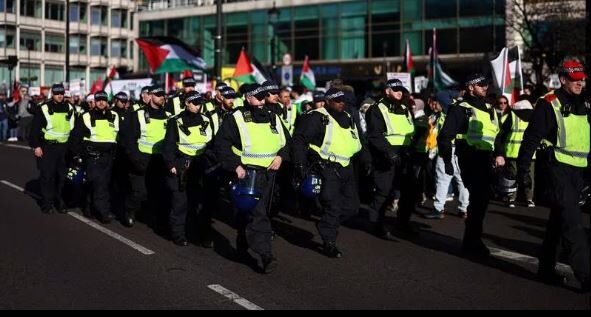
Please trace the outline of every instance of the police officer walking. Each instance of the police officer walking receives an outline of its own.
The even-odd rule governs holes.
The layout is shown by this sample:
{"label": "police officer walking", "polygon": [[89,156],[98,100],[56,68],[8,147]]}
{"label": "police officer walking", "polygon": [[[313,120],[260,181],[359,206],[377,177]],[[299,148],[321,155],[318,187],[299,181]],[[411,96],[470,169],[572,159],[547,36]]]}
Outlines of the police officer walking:
{"label": "police officer walking", "polygon": [[114,104],[112,109],[111,110],[116,113],[118,114],[119,118],[120,121],[124,121],[130,111],[129,103],[129,99],[126,93],[124,92],[119,92],[113,96],[114,100]]}
{"label": "police officer walking", "polygon": [[[184,95],[185,110],[171,119],[168,125],[162,151],[166,168],[168,172],[166,179],[166,184],[171,193],[171,210],[169,221],[171,235],[174,243],[179,246],[188,246],[186,231],[187,217],[189,213],[194,214],[207,197],[204,193],[203,177],[205,166],[203,158],[207,147],[213,136],[213,129],[208,117],[199,113],[205,101],[198,92],[190,92]],[[198,234],[203,242],[208,241],[207,247],[211,245],[211,219],[212,211],[211,206],[202,206],[198,218]]]}
{"label": "police officer walking", "polygon": [[[493,153],[495,140],[499,131],[499,117],[493,106],[485,102],[489,80],[481,74],[471,74],[465,84],[466,93],[462,99],[449,108],[444,125],[438,136],[439,155],[443,158],[446,175],[454,175],[454,168],[452,162],[452,142],[455,138],[455,152],[457,156],[462,178],[470,196],[463,240],[462,250],[466,255],[481,258],[489,256],[490,252],[487,246],[482,242],[483,222],[490,198],[490,190],[492,179],[492,166],[499,167],[504,165],[504,158],[499,156],[493,164]],[[463,135],[460,140],[457,135]]]}
{"label": "police officer walking", "polygon": [[238,179],[243,179],[249,175],[256,173],[255,189],[260,195],[257,205],[249,213],[238,213],[238,227],[237,250],[240,257],[247,257],[247,251],[249,247],[261,257],[262,272],[269,273],[277,267],[277,260],[273,255],[271,246],[272,232],[271,222],[268,216],[268,208],[272,194],[276,173],[282,165],[283,161],[288,158],[290,136],[284,128],[278,116],[264,109],[264,99],[266,95],[261,86],[257,84],[246,84],[244,88],[245,94],[245,104],[225,120],[215,140],[215,146],[216,154],[224,169],[235,173]]}
{"label": "police officer walking", "polygon": [[[163,109],[165,97],[165,93],[162,88],[155,86],[151,88],[149,105],[133,113],[125,127],[126,131],[122,134],[124,146],[131,164],[130,177],[131,190],[126,200],[126,213],[123,220],[125,226],[130,227],[134,226],[136,213],[141,209],[141,204],[148,197],[151,209],[161,212],[166,210],[167,199],[164,194],[165,190],[164,183],[165,169],[161,153],[168,119],[171,115]],[[156,224],[161,224],[158,220]]]}
{"label": "police officer walking", "polygon": [[373,177],[376,188],[370,210],[369,217],[377,236],[387,240],[396,240],[385,222],[385,211],[392,203],[395,188],[399,187],[401,191],[397,221],[397,228],[400,233],[410,237],[417,234],[409,225],[410,217],[415,207],[415,186],[416,182],[412,175],[410,158],[411,150],[415,129],[410,107],[408,103],[408,92],[399,79],[392,79],[387,81],[384,92],[386,96],[369,108],[366,113],[369,147],[372,154],[374,165]]}
{"label": "police officer walking", "polygon": [[151,94],[150,93],[152,87],[150,86],[145,86],[141,88],[140,99],[132,106],[132,110],[135,111],[139,110],[145,107],[150,105]]}
{"label": "police officer walking", "polygon": [[549,93],[538,100],[536,106],[519,151],[518,162],[518,180],[523,182],[528,174],[533,155],[543,139],[545,151],[539,151],[538,162],[543,159],[547,161],[551,211],[547,226],[546,234],[539,259],[538,277],[545,282],[553,284],[561,284],[565,279],[555,271],[558,244],[560,240],[568,253],[568,261],[581,285],[582,292],[590,292],[590,262],[589,241],[582,223],[581,210],[578,204],[581,192],[585,184],[584,175],[588,170],[588,163],[590,148],[590,110],[582,95],[583,82],[586,77],[582,64],[575,61],[565,61],[562,65],[559,76],[562,87]]}
{"label": "police officer walking", "polygon": [[109,110],[108,99],[108,95],[103,91],[99,91],[94,94],[96,108],[85,113],[76,121],[76,125],[72,135],[71,145],[74,158],[81,157],[86,167],[87,180],[90,190],[91,207],[97,214],[100,221],[105,224],[110,223],[114,217],[110,210],[110,199],[109,186],[112,173],[113,162],[115,158],[115,154],[117,147],[117,136],[120,124],[119,116],[116,112]]}
{"label": "police officer walking", "polygon": [[234,100],[236,97],[236,93],[234,89],[228,86],[223,86],[225,87],[219,89],[219,94],[215,96],[217,101],[219,97],[219,104],[213,110],[208,112],[208,116],[212,119],[211,123],[213,127],[214,135],[217,135],[218,132],[225,119],[232,113],[234,106]]}
{"label": "police officer walking", "polygon": [[173,97],[168,100],[164,109],[168,112],[174,115],[178,115],[183,111],[185,106],[184,99],[188,93],[195,91],[196,82],[194,78],[190,77],[185,77],[187,78],[183,78],[182,83],[183,87],[182,91],[177,92]]}
{"label": "police officer walking", "polygon": [[62,84],[54,84],[51,89],[52,95],[52,99],[46,103],[38,107],[33,119],[31,129],[30,146],[34,149],[34,153],[37,158],[37,165],[40,172],[41,200],[41,208],[43,213],[50,214],[54,212],[54,207],[61,213],[66,213],[67,210],[62,198],[62,190],[65,180],[67,171],[66,160],[66,156],[70,134],[75,125],[75,109],[70,105],[64,102],[64,96],[65,90]]}
{"label": "police officer walking", "polygon": [[323,252],[329,257],[340,258],[343,254],[336,244],[339,226],[344,221],[357,213],[360,205],[354,173],[351,160],[362,148],[358,131],[350,114],[344,111],[344,92],[335,88],[331,88],[326,92],[327,107],[314,110],[302,117],[300,124],[295,131],[293,143],[293,158],[296,176],[299,184],[311,170],[321,175],[322,185],[319,199],[323,209],[323,215],[317,227],[324,244]]}

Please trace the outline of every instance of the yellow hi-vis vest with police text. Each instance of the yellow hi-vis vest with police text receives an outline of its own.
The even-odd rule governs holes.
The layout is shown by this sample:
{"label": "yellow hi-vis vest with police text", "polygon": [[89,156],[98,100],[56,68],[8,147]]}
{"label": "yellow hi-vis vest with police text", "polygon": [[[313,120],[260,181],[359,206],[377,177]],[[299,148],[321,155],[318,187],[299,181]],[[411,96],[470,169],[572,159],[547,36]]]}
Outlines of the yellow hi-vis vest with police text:
{"label": "yellow hi-vis vest with police text", "polygon": [[528,126],[529,122],[524,121],[519,118],[514,112],[512,115],[512,126],[505,145],[505,154],[507,158],[516,159],[518,156],[522,141],[523,141],[524,133]]}
{"label": "yellow hi-vis vest with police text", "polygon": [[68,112],[51,112],[47,104],[43,104],[41,107],[41,111],[44,116],[46,120],[46,126],[41,130],[44,134],[44,139],[48,141],[54,141],[58,143],[67,143],[71,132],[74,128],[75,121],[74,110],[72,106],[68,104]]}
{"label": "yellow hi-vis vest with police text", "polygon": [[[164,139],[166,131],[166,125],[168,118],[164,119],[160,119],[150,118],[144,109],[137,111],[138,120],[140,125],[140,137],[138,140],[138,148],[140,152],[147,154],[160,154],[161,152],[162,142]],[[167,116],[170,117],[170,115],[167,111]]]}
{"label": "yellow hi-vis vest with police text", "polygon": [[468,129],[464,138],[469,145],[479,150],[493,151],[495,139],[500,130],[498,116],[490,104],[486,104],[487,109],[493,113],[493,119],[490,118],[490,112],[480,110],[466,102],[461,102],[459,106],[469,109],[473,112],[468,123]]}
{"label": "yellow hi-vis vest with police text", "polygon": [[84,113],[82,117],[83,122],[86,127],[90,132],[90,137],[84,137],[84,141],[94,142],[99,143],[117,143],[117,134],[119,130],[119,117],[116,112],[112,112],[112,121],[107,119],[95,120],[93,126],[91,117],[91,113]]}
{"label": "yellow hi-vis vest with police text", "polygon": [[387,106],[379,102],[378,106],[386,125],[386,131],[384,135],[389,144],[393,146],[410,146],[415,130],[413,120],[409,112],[405,115],[396,114],[390,111]]}
{"label": "yellow hi-vis vest with police text", "polygon": [[[183,126],[184,124],[182,118],[176,118],[178,128],[179,140],[177,143],[177,147],[179,151],[189,156],[195,156],[200,155],[205,152],[206,145],[211,141],[213,136],[210,121],[206,116],[201,116],[204,121],[203,125],[188,127],[184,130]],[[190,134],[185,134],[186,130],[188,130]]]}
{"label": "yellow hi-vis vest with police text", "polygon": [[[356,125],[351,121],[351,127],[347,128],[342,128],[338,123],[328,112],[325,108],[319,108],[312,111],[318,112],[325,116],[328,120],[323,141],[320,147],[319,147],[310,143],[309,148],[318,153],[322,159],[332,162],[336,162],[345,167],[350,164],[350,159],[357,153],[361,151],[362,147]],[[350,119],[351,119],[350,115],[345,112]]]}

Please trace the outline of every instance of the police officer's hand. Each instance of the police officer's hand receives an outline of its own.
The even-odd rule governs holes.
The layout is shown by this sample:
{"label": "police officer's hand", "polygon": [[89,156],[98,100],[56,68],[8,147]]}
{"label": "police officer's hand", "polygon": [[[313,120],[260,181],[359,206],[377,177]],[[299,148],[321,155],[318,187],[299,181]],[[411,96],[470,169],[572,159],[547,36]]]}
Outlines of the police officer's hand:
{"label": "police officer's hand", "polygon": [[238,178],[240,179],[244,179],[246,175],[246,172],[242,166],[238,166],[236,169],[236,173]]}
{"label": "police officer's hand", "polygon": [[43,154],[43,151],[41,147],[38,147],[34,149],[34,155],[39,158],[42,158]]}
{"label": "police officer's hand", "polygon": [[495,168],[502,167],[505,165],[505,160],[503,156],[497,156],[495,160],[494,165]]}
{"label": "police officer's hand", "polygon": [[269,165],[268,170],[272,170],[275,171],[279,170],[280,167],[282,163],[282,159],[280,156],[276,156],[271,164]]}
{"label": "police officer's hand", "polygon": [[173,167],[170,169],[170,173],[174,175],[177,175],[177,171],[175,167]]}
{"label": "police officer's hand", "polygon": [[451,161],[445,161],[444,159],[444,165],[445,173],[448,175],[453,176],[454,174],[454,170],[453,165]]}

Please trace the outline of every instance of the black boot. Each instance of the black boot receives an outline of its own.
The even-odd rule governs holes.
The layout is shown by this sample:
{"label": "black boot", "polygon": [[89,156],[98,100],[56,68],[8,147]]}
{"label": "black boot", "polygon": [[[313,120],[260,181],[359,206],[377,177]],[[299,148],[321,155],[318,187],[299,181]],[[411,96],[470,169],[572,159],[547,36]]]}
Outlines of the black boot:
{"label": "black boot", "polygon": [[261,258],[262,266],[262,270],[264,274],[268,274],[272,272],[276,269],[278,265],[278,261],[277,260],[274,256],[270,255],[262,255]]}
{"label": "black boot", "polygon": [[490,255],[490,251],[486,245],[482,242],[479,238],[478,240],[463,240],[462,251],[466,256],[482,259],[488,258]]}
{"label": "black boot", "polygon": [[337,248],[336,243],[337,242],[325,242],[324,245],[324,251],[325,255],[331,258],[341,258],[343,255],[343,253]]}
{"label": "black boot", "polygon": [[553,268],[551,269],[539,269],[536,276],[540,281],[546,284],[557,286],[560,286],[566,284],[566,277],[565,277],[560,274]]}
{"label": "black boot", "polygon": [[122,224],[126,227],[130,228],[134,226],[135,222],[135,214],[133,213],[125,213],[125,214],[122,220]]}

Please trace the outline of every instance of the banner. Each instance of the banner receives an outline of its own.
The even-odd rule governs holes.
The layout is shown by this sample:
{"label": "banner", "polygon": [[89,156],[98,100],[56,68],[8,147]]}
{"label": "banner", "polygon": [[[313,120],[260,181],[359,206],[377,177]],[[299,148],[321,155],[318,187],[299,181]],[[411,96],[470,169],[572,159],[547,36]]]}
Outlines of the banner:
{"label": "banner", "polygon": [[128,94],[132,99],[138,100],[140,97],[142,87],[152,85],[152,78],[144,78],[142,79],[120,80],[112,80],[111,83],[112,90],[114,94],[122,91]]}

